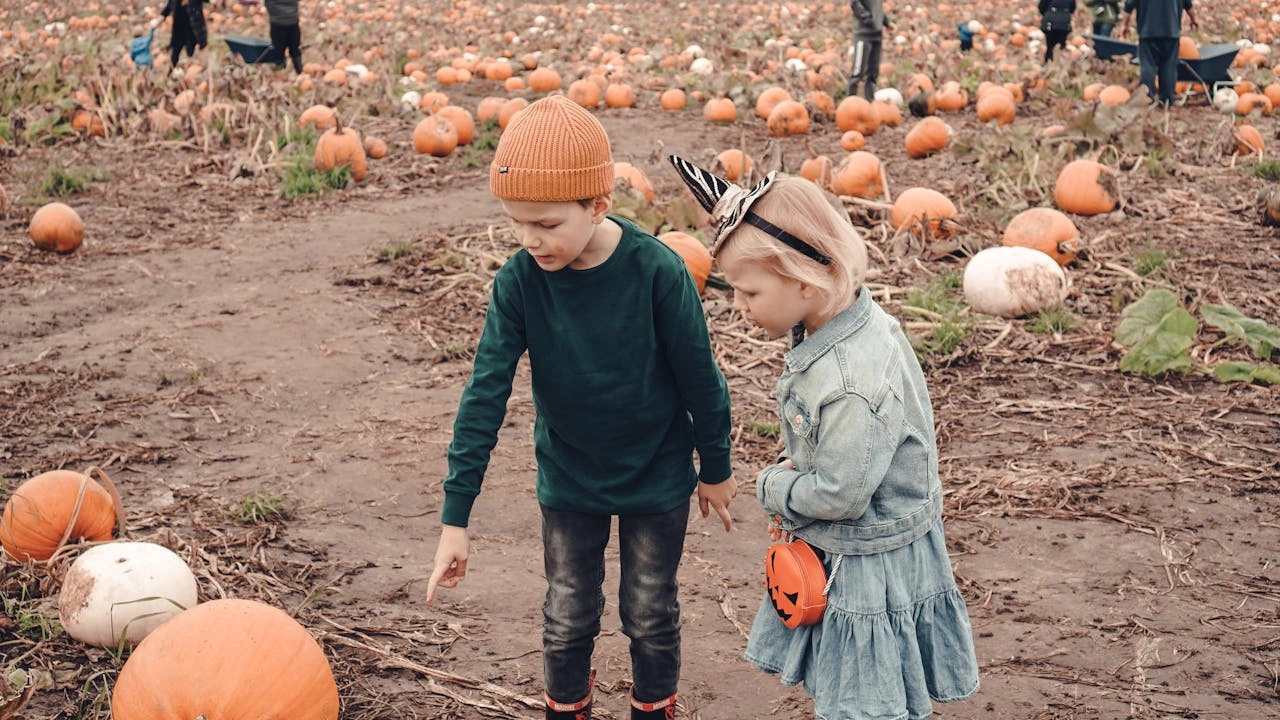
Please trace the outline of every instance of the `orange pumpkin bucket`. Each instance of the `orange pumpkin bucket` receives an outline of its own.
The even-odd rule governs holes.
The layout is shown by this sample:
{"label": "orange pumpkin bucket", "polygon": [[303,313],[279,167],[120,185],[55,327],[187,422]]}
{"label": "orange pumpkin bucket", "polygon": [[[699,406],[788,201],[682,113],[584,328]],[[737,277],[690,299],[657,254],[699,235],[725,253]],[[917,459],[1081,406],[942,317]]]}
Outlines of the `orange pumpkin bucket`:
{"label": "orange pumpkin bucket", "polygon": [[826,600],[824,592],[827,580],[824,566],[812,547],[799,538],[787,543],[775,543],[769,547],[765,559],[766,581],[769,598],[775,610],[786,627],[792,629],[817,623],[825,610]]}

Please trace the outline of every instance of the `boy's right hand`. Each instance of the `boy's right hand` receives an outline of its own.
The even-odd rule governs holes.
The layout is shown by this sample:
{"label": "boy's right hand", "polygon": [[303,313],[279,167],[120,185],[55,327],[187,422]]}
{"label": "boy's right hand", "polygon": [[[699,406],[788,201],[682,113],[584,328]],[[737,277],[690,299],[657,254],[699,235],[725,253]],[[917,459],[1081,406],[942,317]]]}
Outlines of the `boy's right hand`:
{"label": "boy's right hand", "polygon": [[466,527],[443,525],[440,539],[435,556],[435,565],[428,584],[426,599],[428,603],[433,601],[438,587],[455,588],[466,574],[469,554],[469,538]]}

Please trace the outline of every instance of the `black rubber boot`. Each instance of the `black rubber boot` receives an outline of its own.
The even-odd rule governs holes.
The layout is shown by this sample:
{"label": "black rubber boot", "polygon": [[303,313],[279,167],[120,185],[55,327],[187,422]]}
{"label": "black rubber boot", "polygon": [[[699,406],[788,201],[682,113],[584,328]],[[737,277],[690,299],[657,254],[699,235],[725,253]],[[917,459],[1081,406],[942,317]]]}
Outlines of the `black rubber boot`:
{"label": "black rubber boot", "polygon": [[543,694],[547,706],[545,720],[590,720],[592,716],[592,706],[596,671],[592,669],[589,679],[588,691],[584,698],[576,702],[564,703],[553,700],[549,695]]}
{"label": "black rubber boot", "polygon": [[674,693],[670,697],[651,703],[644,703],[637,700],[632,693],[631,700],[631,720],[674,720],[676,711],[676,703],[677,697]]}

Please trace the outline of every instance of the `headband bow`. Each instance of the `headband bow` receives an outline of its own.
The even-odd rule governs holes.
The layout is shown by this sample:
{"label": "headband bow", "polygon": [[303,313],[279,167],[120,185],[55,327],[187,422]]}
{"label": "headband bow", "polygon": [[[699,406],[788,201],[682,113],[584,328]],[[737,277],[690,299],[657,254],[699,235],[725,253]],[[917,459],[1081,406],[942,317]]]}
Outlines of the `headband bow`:
{"label": "headband bow", "polygon": [[824,265],[830,264],[830,258],[799,238],[769,222],[750,210],[752,204],[769,190],[776,176],[776,172],[771,172],[749,189],[734,184],[675,155],[670,155],[669,159],[698,202],[711,216],[716,228],[711,254],[717,255],[729,234],[744,222],[765,232],[789,247]]}

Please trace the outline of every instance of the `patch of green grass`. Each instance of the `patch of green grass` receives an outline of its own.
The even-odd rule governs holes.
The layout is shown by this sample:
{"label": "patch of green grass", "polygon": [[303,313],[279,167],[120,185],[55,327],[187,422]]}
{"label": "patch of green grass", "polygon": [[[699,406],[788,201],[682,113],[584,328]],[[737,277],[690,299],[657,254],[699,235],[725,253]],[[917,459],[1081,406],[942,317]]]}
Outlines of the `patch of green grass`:
{"label": "patch of green grass", "polygon": [[1134,272],[1141,276],[1146,277],[1163,269],[1168,259],[1168,252],[1150,245],[1145,249],[1133,255]]}
{"label": "patch of green grass", "polygon": [[380,249],[378,254],[380,258],[385,259],[392,260],[412,254],[413,250],[413,243],[408,241],[401,241]]}
{"label": "patch of green grass", "polygon": [[1256,162],[1252,167],[1252,173],[1257,177],[1269,181],[1280,181],[1280,160],[1270,159],[1266,159]]}
{"label": "patch of green grass", "polygon": [[757,420],[749,423],[748,428],[751,432],[762,437],[773,439],[777,439],[780,434],[780,422],[776,421],[761,421]]}
{"label": "patch of green grass", "polygon": [[299,152],[304,153],[309,156],[314,153],[314,147],[318,136],[310,127],[302,128],[291,126],[287,131],[276,136],[276,146],[278,151],[288,146],[295,146]]}
{"label": "patch of green grass", "polygon": [[329,189],[341,189],[347,186],[351,178],[351,169],[345,165],[336,167],[327,171],[319,170],[309,158],[296,158],[291,162],[287,162],[281,182],[282,193],[287,200],[312,195],[317,195]]}
{"label": "patch of green grass", "polygon": [[965,311],[967,307],[959,292],[963,279],[958,271],[947,271],[925,286],[909,289],[903,312],[922,317],[929,325],[923,333],[912,333],[909,338],[920,360],[925,365],[930,356],[946,356],[956,351],[969,335],[971,327],[971,321]]}
{"label": "patch of green grass", "polygon": [[65,197],[82,192],[87,188],[90,182],[103,181],[106,177],[106,173],[98,169],[92,169],[83,171],[66,169],[51,165],[47,170],[39,186],[39,191],[46,197]]}
{"label": "patch of green grass", "polygon": [[496,121],[488,120],[476,128],[476,135],[471,143],[459,148],[462,162],[464,166],[469,168],[480,167],[487,163],[488,155],[496,148],[500,135],[500,129]]}
{"label": "patch of green grass", "polygon": [[1163,163],[1163,153],[1158,150],[1152,150],[1146,155],[1145,162],[1148,173],[1154,178],[1166,178],[1170,173]]}
{"label": "patch of green grass", "polygon": [[469,342],[465,341],[453,341],[444,345],[439,352],[439,359],[442,361],[468,359],[471,353],[471,347]]}
{"label": "patch of green grass", "polygon": [[284,505],[286,498],[279,495],[261,493],[256,490],[231,508],[231,516],[235,521],[246,524],[259,524],[284,518]]}
{"label": "patch of green grass", "polygon": [[1053,334],[1065,332],[1077,326],[1077,319],[1062,306],[1054,306],[1039,311],[1030,323],[1029,328],[1032,332],[1042,334]]}
{"label": "patch of green grass", "polygon": [[37,606],[37,599],[30,596],[27,586],[23,585],[19,597],[15,598],[5,595],[0,595],[0,606],[4,613],[14,624],[13,630],[20,635],[25,636],[38,642],[50,639],[62,632],[60,625],[55,619],[42,615]]}

